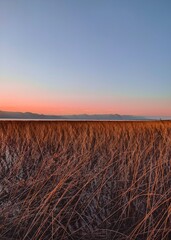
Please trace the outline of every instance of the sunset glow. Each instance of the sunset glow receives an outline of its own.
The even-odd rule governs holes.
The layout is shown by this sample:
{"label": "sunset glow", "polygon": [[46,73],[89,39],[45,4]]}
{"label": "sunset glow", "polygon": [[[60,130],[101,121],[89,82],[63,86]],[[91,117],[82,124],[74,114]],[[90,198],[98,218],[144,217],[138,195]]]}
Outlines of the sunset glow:
{"label": "sunset glow", "polygon": [[64,1],[60,2],[54,1],[47,2],[42,0],[41,5],[34,1],[0,1],[0,14],[3,22],[1,26],[0,59],[0,110],[7,111],[31,112],[47,114],[114,114],[160,116],[171,116],[171,72],[170,68],[171,52],[171,20],[169,8],[170,3],[165,4],[155,3],[155,9],[152,3],[119,1],[115,2],[93,1],[85,1],[81,3],[74,1],[70,2]]}

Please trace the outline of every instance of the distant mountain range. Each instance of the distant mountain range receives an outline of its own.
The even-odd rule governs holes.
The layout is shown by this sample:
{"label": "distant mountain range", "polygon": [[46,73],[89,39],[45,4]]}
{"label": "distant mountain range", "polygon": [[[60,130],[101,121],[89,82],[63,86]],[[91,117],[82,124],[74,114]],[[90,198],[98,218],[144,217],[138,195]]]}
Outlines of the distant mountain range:
{"label": "distant mountain range", "polygon": [[47,115],[34,113],[28,112],[16,112],[0,111],[0,119],[16,119],[41,120],[110,120],[108,121],[117,120],[115,121],[124,120],[171,120],[171,117],[149,116],[139,116],[129,115],[109,114],[88,114],[68,115]]}
{"label": "distant mountain range", "polygon": [[34,119],[47,120],[146,120],[150,119],[142,116],[123,115],[115,114],[96,114],[90,115],[86,114],[74,115],[47,115],[34,113],[28,112],[14,112],[0,111],[0,119],[31,119],[36,120]]}

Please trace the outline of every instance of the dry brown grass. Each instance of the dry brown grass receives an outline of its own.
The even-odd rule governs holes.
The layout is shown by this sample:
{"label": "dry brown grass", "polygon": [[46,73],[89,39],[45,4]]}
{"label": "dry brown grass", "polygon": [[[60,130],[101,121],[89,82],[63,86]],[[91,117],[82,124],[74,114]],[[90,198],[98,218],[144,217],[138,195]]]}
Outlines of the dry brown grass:
{"label": "dry brown grass", "polygon": [[171,121],[161,122],[0,122],[0,240],[25,240],[92,239],[105,239],[134,240],[145,239],[152,240],[171,239]]}

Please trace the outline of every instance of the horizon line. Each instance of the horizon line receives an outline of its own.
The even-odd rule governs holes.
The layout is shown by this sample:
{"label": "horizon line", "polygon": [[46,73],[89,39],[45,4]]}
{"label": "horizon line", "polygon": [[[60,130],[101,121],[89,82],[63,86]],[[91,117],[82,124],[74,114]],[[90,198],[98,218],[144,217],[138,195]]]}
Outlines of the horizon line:
{"label": "horizon line", "polygon": [[47,116],[74,116],[72,115],[76,116],[85,115],[89,116],[94,115],[113,115],[124,116],[128,116],[145,117],[159,117],[157,118],[164,117],[171,118],[171,116],[169,115],[150,115],[146,114],[148,115],[141,114],[143,115],[131,114],[127,114],[111,113],[78,113],[80,114],[76,113],[62,114],[53,113],[52,114],[44,113],[34,112],[26,111],[15,111],[1,110],[0,108],[0,112],[13,113],[32,114],[42,115]]}

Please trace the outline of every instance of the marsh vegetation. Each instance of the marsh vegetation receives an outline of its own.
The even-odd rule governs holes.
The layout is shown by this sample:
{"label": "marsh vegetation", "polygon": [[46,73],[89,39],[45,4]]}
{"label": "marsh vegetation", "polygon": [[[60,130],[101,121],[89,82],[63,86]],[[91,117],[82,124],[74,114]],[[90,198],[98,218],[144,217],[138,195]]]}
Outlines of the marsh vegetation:
{"label": "marsh vegetation", "polygon": [[0,240],[15,240],[83,239],[101,239],[136,240],[145,239],[152,240],[171,239],[171,122],[167,121],[149,122],[39,122],[1,121],[0,126]]}

